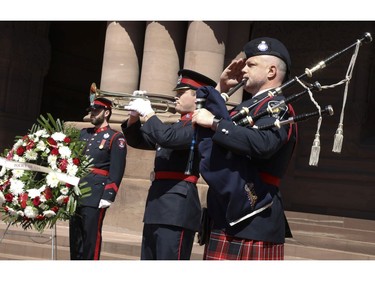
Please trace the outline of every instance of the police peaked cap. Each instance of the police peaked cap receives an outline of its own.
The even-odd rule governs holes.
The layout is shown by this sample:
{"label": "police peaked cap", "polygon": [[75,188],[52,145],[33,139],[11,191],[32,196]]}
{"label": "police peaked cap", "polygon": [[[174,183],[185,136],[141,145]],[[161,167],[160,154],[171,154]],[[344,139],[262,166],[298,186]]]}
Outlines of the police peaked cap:
{"label": "police peaked cap", "polygon": [[216,87],[216,82],[209,78],[197,72],[191,70],[185,69],[183,69],[178,72],[179,76],[176,87],[172,90],[176,91],[182,89],[189,89],[197,90],[199,87],[204,86],[209,86]]}
{"label": "police peaked cap", "polygon": [[268,55],[275,56],[281,59],[286,63],[287,69],[287,78],[290,74],[291,63],[291,59],[288,51],[284,44],[278,40],[273,38],[266,37],[257,38],[252,40],[245,45],[243,49],[245,53],[247,59],[254,56],[263,55]]}
{"label": "police peaked cap", "polygon": [[87,109],[87,111],[91,111],[92,110],[101,108],[109,110],[113,109],[112,108],[112,101],[106,98],[100,97],[98,99],[97,97]]}

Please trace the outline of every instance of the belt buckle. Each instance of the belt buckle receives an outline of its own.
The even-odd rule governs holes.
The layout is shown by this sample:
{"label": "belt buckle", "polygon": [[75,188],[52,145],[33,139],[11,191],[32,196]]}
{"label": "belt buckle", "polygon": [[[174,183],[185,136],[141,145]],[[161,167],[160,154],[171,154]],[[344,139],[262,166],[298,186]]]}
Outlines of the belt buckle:
{"label": "belt buckle", "polygon": [[155,173],[156,172],[152,171],[150,173],[150,181],[153,182],[155,178]]}

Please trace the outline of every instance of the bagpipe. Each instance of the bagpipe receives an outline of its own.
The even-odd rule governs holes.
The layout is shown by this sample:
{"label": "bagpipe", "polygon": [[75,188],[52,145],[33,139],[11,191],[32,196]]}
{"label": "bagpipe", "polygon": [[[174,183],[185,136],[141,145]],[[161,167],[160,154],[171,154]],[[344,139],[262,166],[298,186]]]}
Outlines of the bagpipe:
{"label": "bagpipe", "polygon": [[[277,130],[288,124],[293,124],[313,118],[318,116],[318,126],[311,152],[309,164],[313,166],[317,166],[320,150],[320,128],[323,115],[333,116],[334,111],[331,105],[321,107],[313,97],[313,92],[336,87],[345,83],[344,104],[347,96],[348,89],[360,45],[373,41],[371,36],[368,32],[354,43],[323,60],[313,67],[305,69],[304,73],[289,80],[278,87],[268,91],[264,97],[248,106],[242,108],[231,117],[226,104],[230,96],[245,84],[246,80],[241,81],[227,93],[220,93],[212,87],[208,86],[202,87],[197,90],[197,109],[204,107],[217,118],[228,120],[237,126],[246,127],[256,130]],[[196,125],[192,147],[197,145],[201,157],[200,164],[200,173],[209,186],[209,192],[219,194],[215,196],[226,207],[225,214],[227,222],[232,225],[252,216],[272,204],[272,196],[267,192],[267,188],[262,188],[258,167],[247,156],[234,153],[212,142],[213,130]],[[323,86],[318,82],[308,83],[301,80],[307,77],[311,78],[315,72],[324,68],[345,53],[355,47],[345,78],[336,84]],[[271,116],[281,108],[286,106],[306,95],[307,93],[310,97],[311,102],[316,106],[317,111],[291,116],[285,120],[276,119],[273,123],[256,126],[256,122],[264,117]],[[343,136],[343,107],[341,115],[339,127],[336,132],[333,150],[335,152],[341,152],[341,148]],[[296,94],[284,98],[283,91],[297,83],[305,89]],[[253,201],[247,187],[249,183],[253,183],[257,200]],[[269,101],[266,109],[258,111],[253,110],[265,101]],[[192,148],[191,153],[195,153]],[[187,171],[189,166],[188,162]]]}

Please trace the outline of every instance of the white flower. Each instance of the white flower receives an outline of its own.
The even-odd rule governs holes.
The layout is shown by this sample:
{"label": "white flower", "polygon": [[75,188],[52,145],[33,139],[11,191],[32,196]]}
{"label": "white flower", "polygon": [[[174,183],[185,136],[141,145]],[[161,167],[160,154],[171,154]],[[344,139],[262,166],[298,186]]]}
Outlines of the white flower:
{"label": "white flower", "polygon": [[68,164],[67,169],[67,173],[68,175],[75,176],[78,171],[78,166],[77,166],[73,164]]}
{"label": "white flower", "polygon": [[66,195],[68,194],[69,190],[69,188],[65,187],[64,187],[60,189],[61,194]]}
{"label": "white flower", "polygon": [[48,162],[51,168],[51,169],[55,170],[59,169],[57,167],[56,161],[57,163],[57,156],[55,155],[49,155],[47,159]]}
{"label": "white flower", "polygon": [[54,172],[50,172],[46,177],[47,185],[51,187],[52,188],[57,187],[59,183],[59,179],[57,178],[57,174]]}
{"label": "white flower", "polygon": [[13,145],[13,149],[16,150],[17,150],[18,146],[19,147],[23,144],[23,140],[21,139],[20,139]]}
{"label": "white flower", "polygon": [[43,215],[48,218],[55,216],[56,214],[54,211],[50,210],[45,210],[47,211],[43,211]]}
{"label": "white flower", "polygon": [[17,215],[21,216],[22,218],[24,216],[24,212],[20,210],[18,212],[17,210]]}
{"label": "white flower", "polygon": [[68,196],[64,195],[60,195],[62,196],[59,196],[56,200],[58,204],[62,204],[64,201]]}
{"label": "white flower", "polygon": [[48,137],[48,134],[46,130],[44,129],[40,130],[39,130],[36,132],[34,134],[39,137],[43,136],[44,137]]}
{"label": "white flower", "polygon": [[32,189],[27,190],[28,194],[28,195],[31,199],[35,199],[33,198],[40,196],[40,191],[37,189],[34,188]]}
{"label": "white flower", "polygon": [[58,151],[59,151],[60,154],[63,159],[69,158],[71,155],[71,149],[70,151],[69,147],[65,146],[61,146],[63,147],[60,147]]}
{"label": "white flower", "polygon": [[25,154],[25,158],[29,160],[37,160],[38,154],[38,153],[33,150],[26,150]]}
{"label": "white flower", "polygon": [[16,212],[13,208],[9,207],[8,208],[8,212],[10,216],[16,216],[17,214],[17,210]]}
{"label": "white flower", "polygon": [[52,134],[51,137],[56,141],[63,141],[65,139],[66,135],[64,133],[60,132],[56,132]]}
{"label": "white flower", "polygon": [[34,207],[30,206],[26,206],[25,210],[24,211],[25,216],[32,219],[36,217],[38,213],[37,209]]}
{"label": "white flower", "polygon": [[12,170],[12,174],[14,178],[19,178],[26,172],[23,170],[17,169],[13,169],[15,170]]}
{"label": "white flower", "polygon": [[24,182],[14,178],[11,178],[10,181],[11,185],[10,186],[10,190],[12,194],[17,195],[21,194],[23,192],[24,186]]}
{"label": "white flower", "polygon": [[5,198],[3,193],[4,192],[0,191],[0,205],[1,205],[5,202]]}
{"label": "white flower", "polygon": [[46,149],[46,145],[45,142],[41,141],[39,141],[36,146],[36,149],[40,151],[44,151]]}

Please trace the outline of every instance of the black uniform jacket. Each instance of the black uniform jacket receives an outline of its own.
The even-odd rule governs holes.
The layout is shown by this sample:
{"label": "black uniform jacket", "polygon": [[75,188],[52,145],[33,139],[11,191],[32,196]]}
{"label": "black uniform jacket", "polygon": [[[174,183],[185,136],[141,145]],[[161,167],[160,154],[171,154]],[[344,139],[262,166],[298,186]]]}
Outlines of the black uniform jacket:
{"label": "black uniform jacket", "polygon": [[[296,142],[296,125],[285,125],[280,128],[274,127],[266,130],[262,130],[249,126],[238,126],[233,123],[230,118],[223,118],[219,123],[216,131],[211,133],[211,137],[207,139],[208,131],[198,145],[202,156],[200,170],[202,176],[209,185],[207,204],[210,217],[214,219],[215,227],[224,229],[227,233],[241,238],[281,243],[285,242],[285,218],[281,195],[278,188],[281,179],[285,173]],[[266,99],[267,92],[254,97],[238,105],[233,111],[237,111],[244,107],[248,107],[257,104],[251,108],[250,116],[255,116],[257,112],[261,112],[274,105],[285,97],[279,96],[270,99]],[[273,124],[276,119],[284,120],[289,118],[290,111],[287,106],[283,106],[271,116],[267,115],[255,121],[255,126],[261,126]],[[208,89],[209,94],[215,93],[212,89]]]}
{"label": "black uniform jacket", "polygon": [[80,200],[80,205],[85,206],[98,207],[100,199],[103,199],[114,202],[116,196],[123,176],[126,164],[126,158],[127,150],[125,137],[122,133],[114,130],[108,126],[98,129],[96,132],[94,128],[86,128],[81,130],[80,139],[87,142],[86,150],[86,154],[92,157],[93,161],[92,162],[94,167],[93,171],[85,177],[81,179],[81,182],[87,182],[87,185],[91,187],[91,195]]}
{"label": "black uniform jacket", "polygon": [[[183,175],[186,168],[194,133],[191,124],[191,114],[183,117],[181,121],[173,124],[165,124],[155,115],[145,122],[142,127],[140,120],[128,127],[126,120],[122,125],[123,131],[129,145],[135,148],[151,150],[156,150],[154,165],[154,172],[176,172]],[[195,183],[185,181],[176,179],[156,179],[152,181],[147,197],[145,211],[143,220],[145,224],[161,224],[178,226],[192,230],[197,231],[200,223],[201,209],[200,201]],[[199,161],[197,150],[194,155],[192,174],[198,177],[199,175],[198,169]]]}

